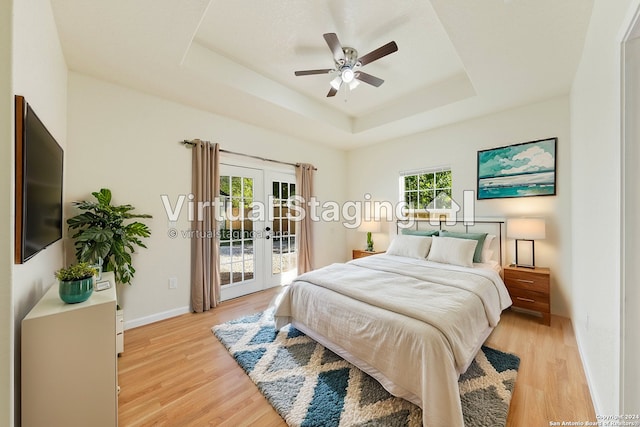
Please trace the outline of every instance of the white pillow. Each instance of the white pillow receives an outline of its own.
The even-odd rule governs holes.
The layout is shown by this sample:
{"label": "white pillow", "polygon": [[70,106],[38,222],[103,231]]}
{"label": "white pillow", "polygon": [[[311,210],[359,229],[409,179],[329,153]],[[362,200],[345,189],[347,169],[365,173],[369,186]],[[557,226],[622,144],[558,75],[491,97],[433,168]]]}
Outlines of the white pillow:
{"label": "white pillow", "polygon": [[494,262],[496,261],[492,259],[494,254],[494,251],[490,249],[488,250],[483,251],[482,256],[482,263],[491,263],[493,260]]}
{"label": "white pillow", "polygon": [[483,246],[481,257],[481,262],[485,263],[490,261],[493,255],[494,251],[490,249],[490,246],[492,242],[496,237],[496,235],[494,235],[488,234],[485,239]]}
{"label": "white pillow", "polygon": [[437,237],[433,236],[431,247],[427,260],[432,261],[468,267],[473,267],[473,259],[476,246],[478,242],[476,240],[447,237]]}
{"label": "white pillow", "polygon": [[411,235],[398,235],[393,240],[386,253],[389,255],[403,256],[412,258],[425,259],[431,246],[432,239],[431,237]]}

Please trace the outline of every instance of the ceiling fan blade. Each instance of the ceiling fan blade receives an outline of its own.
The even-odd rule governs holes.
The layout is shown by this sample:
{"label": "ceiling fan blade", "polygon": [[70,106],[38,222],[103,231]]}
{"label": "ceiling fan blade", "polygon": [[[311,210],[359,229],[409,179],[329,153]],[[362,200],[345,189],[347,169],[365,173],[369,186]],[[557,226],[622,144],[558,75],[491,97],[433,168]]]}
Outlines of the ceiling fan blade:
{"label": "ceiling fan blade", "polygon": [[343,49],[340,43],[336,34],[334,33],[325,33],[323,36],[333,54],[335,61],[344,61],[345,59]]}
{"label": "ceiling fan blade", "polygon": [[397,51],[398,47],[394,40],[381,47],[357,59],[359,63],[360,61],[361,67],[365,65]]}
{"label": "ceiling fan blade", "polygon": [[364,82],[374,86],[378,87],[384,83],[384,80],[366,73],[360,71],[355,74],[355,79],[357,79]]}
{"label": "ceiling fan blade", "polygon": [[328,91],[327,97],[332,97],[336,95],[338,91],[333,87],[332,86],[329,92]]}
{"label": "ceiling fan blade", "polygon": [[315,70],[311,70],[295,71],[294,75],[299,76],[311,75],[322,74],[326,74],[332,71],[332,69],[319,69]]}

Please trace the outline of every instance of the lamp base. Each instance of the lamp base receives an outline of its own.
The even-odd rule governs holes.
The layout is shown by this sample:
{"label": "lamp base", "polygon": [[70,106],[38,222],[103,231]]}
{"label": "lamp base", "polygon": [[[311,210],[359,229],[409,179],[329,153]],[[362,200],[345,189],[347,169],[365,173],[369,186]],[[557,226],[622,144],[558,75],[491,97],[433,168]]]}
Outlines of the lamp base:
{"label": "lamp base", "polygon": [[367,232],[367,244],[366,251],[371,252],[373,252],[373,245],[372,234],[371,232]]}
{"label": "lamp base", "polygon": [[[527,239],[515,239],[515,266],[517,267],[535,269],[535,244],[533,240]],[[523,264],[519,262],[518,255],[518,248],[519,242],[523,241],[531,243],[531,264]]]}
{"label": "lamp base", "polygon": [[533,265],[519,264],[515,263],[517,264],[513,264],[515,267],[524,268],[534,269],[537,268]]}

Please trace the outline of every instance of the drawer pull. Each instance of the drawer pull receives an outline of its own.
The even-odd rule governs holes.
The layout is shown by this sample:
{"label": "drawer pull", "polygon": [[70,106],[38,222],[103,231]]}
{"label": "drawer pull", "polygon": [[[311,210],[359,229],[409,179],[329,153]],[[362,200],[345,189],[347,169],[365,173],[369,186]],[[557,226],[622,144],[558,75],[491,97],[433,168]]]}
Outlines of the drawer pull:
{"label": "drawer pull", "polygon": [[523,301],[531,303],[535,303],[536,301],[532,299],[520,297],[516,297],[517,300]]}
{"label": "drawer pull", "polygon": [[533,280],[517,279],[515,279],[516,281],[521,282],[533,284],[534,282]]}

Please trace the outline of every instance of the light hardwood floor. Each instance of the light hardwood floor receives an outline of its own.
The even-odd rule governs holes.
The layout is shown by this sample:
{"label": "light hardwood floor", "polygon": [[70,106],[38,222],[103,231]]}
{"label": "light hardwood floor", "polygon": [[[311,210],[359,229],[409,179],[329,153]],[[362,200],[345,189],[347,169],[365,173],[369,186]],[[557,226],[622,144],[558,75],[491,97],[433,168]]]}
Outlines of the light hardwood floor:
{"label": "light hardwood floor", "polygon": [[[211,332],[211,326],[265,309],[278,290],[273,289],[222,303],[217,309],[201,314],[188,314],[134,329],[125,331],[125,351],[119,359],[119,423],[120,427],[137,426],[266,426],[287,426],[243,371]],[[491,347],[516,354],[522,358],[507,423],[507,427],[524,426],[549,426],[551,421],[595,421],[595,415],[571,324],[568,319],[552,315],[550,328],[541,324],[536,317],[506,310],[500,323],[486,343]]]}

